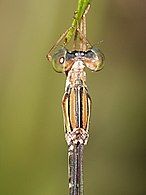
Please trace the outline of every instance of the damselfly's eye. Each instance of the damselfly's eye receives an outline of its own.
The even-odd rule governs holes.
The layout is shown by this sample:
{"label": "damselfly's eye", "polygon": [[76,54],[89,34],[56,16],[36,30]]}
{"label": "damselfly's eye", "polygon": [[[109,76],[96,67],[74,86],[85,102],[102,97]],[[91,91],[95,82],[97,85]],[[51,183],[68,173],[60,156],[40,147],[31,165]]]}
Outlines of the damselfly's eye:
{"label": "damselfly's eye", "polygon": [[67,50],[64,48],[62,48],[59,50],[53,55],[52,60],[53,67],[55,71],[60,73],[64,72],[64,62],[65,64]]}
{"label": "damselfly's eye", "polygon": [[91,50],[87,51],[86,55],[87,59],[85,63],[86,63],[86,66],[90,69],[94,71],[98,71],[102,69],[104,65],[103,66],[104,57],[103,53],[97,48],[93,47]]}

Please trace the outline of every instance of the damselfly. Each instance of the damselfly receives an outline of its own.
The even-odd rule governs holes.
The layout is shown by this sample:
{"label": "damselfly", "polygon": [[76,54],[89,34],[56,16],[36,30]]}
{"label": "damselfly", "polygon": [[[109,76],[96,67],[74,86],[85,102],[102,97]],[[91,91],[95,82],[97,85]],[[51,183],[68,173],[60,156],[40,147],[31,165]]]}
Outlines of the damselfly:
{"label": "damselfly", "polygon": [[53,67],[57,72],[61,72],[65,73],[67,77],[66,80],[65,92],[62,101],[62,106],[64,118],[65,137],[68,145],[69,155],[69,160],[70,166],[69,170],[70,190],[77,191],[75,190],[79,188],[81,191],[82,182],[81,173],[77,175],[82,169],[82,158],[81,160],[83,150],[83,146],[87,144],[89,133],[88,134],[89,126],[90,115],[91,105],[91,99],[89,95],[88,90],[86,83],[86,73],[84,69],[86,67],[93,71],[99,71],[103,66],[103,55],[99,49],[93,48],[86,51],[69,51],[65,48],[63,48],[53,55]]}
{"label": "damselfly", "polygon": [[[89,126],[91,106],[91,99],[88,92],[88,88],[86,84],[86,76],[85,67],[89,68],[92,71],[98,71],[103,68],[103,64],[104,56],[100,50],[94,47],[87,48],[86,32],[85,19],[85,15],[81,19],[80,28],[76,32],[75,37],[75,41],[78,34],[80,35],[80,50],[75,49],[71,51],[64,47],[63,47],[53,54],[52,61],[54,70],[60,73],[65,73],[66,79],[65,92],[62,101],[62,107],[64,119],[65,138],[68,146],[68,164],[69,186],[69,195],[83,195],[83,151],[84,145],[86,145],[88,141],[89,133]],[[76,42],[74,46],[76,48]]]}

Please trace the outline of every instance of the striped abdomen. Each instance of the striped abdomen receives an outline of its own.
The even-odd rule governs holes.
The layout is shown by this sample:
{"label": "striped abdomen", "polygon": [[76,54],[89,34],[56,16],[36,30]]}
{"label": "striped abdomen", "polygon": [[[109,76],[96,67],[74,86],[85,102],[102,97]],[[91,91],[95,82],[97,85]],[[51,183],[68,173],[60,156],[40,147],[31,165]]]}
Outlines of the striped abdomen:
{"label": "striped abdomen", "polygon": [[75,129],[83,129],[86,131],[88,131],[89,126],[90,112],[91,101],[89,96],[88,93],[87,89],[84,85],[78,84],[76,84],[72,87],[68,86],[68,88],[66,92],[63,97],[62,105],[63,109],[64,121],[65,129],[66,133],[73,131]]}

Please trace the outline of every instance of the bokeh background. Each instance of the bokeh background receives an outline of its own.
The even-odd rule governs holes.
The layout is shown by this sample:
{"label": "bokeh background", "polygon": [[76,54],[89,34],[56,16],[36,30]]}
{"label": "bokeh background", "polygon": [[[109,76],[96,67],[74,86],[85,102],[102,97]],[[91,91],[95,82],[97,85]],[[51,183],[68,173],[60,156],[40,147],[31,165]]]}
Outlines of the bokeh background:
{"label": "bokeh background", "polygon": [[[64,90],[65,76],[54,72],[51,65],[46,61],[45,56],[50,48],[64,31],[70,26],[74,11],[77,5],[77,0],[70,1],[66,0],[27,0],[23,1],[13,0],[1,0],[0,3],[0,195],[63,195],[68,194],[67,167],[67,147],[64,139],[63,124],[61,106],[61,101]],[[144,176],[145,172],[144,165],[144,134],[146,115],[145,108],[146,104],[145,99],[146,66],[144,57],[145,51],[144,47],[146,43],[145,34],[145,4],[143,0],[112,0],[108,1],[104,0],[93,0],[88,18],[88,38],[91,43],[95,44],[102,40],[104,41],[99,46],[106,56],[105,67],[101,72],[93,73],[87,70],[87,77],[90,94],[93,102],[89,144],[86,147],[84,157],[84,182],[86,195],[142,195],[146,194],[144,182]]]}

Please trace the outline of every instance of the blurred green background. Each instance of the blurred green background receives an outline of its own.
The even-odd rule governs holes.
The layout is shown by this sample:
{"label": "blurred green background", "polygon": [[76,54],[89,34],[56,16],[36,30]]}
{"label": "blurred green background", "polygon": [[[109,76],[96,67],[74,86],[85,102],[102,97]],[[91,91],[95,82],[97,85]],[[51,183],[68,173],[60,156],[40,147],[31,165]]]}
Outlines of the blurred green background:
{"label": "blurred green background", "polygon": [[[52,67],[45,58],[48,51],[62,33],[70,26],[73,13],[77,5],[77,0],[70,1],[66,0],[27,0],[23,1],[13,0],[1,0],[0,3],[0,195],[66,195],[68,187],[67,174],[67,149],[64,137],[63,124],[61,106],[61,101],[64,90],[65,78],[64,74],[58,74],[53,71]],[[88,38],[91,43],[95,44],[102,40],[105,42],[99,45],[106,57],[105,67],[102,72],[94,73],[87,71],[87,81],[92,99],[93,103],[89,142],[85,149],[84,160],[84,173],[85,195],[142,195],[146,194],[144,183],[144,138],[145,118],[146,114],[145,109],[145,90],[144,86],[146,81],[145,73],[146,69],[144,57],[144,47],[146,43],[144,23],[145,6],[144,1],[132,0],[123,1],[119,0],[92,0],[91,10],[88,15]]]}

